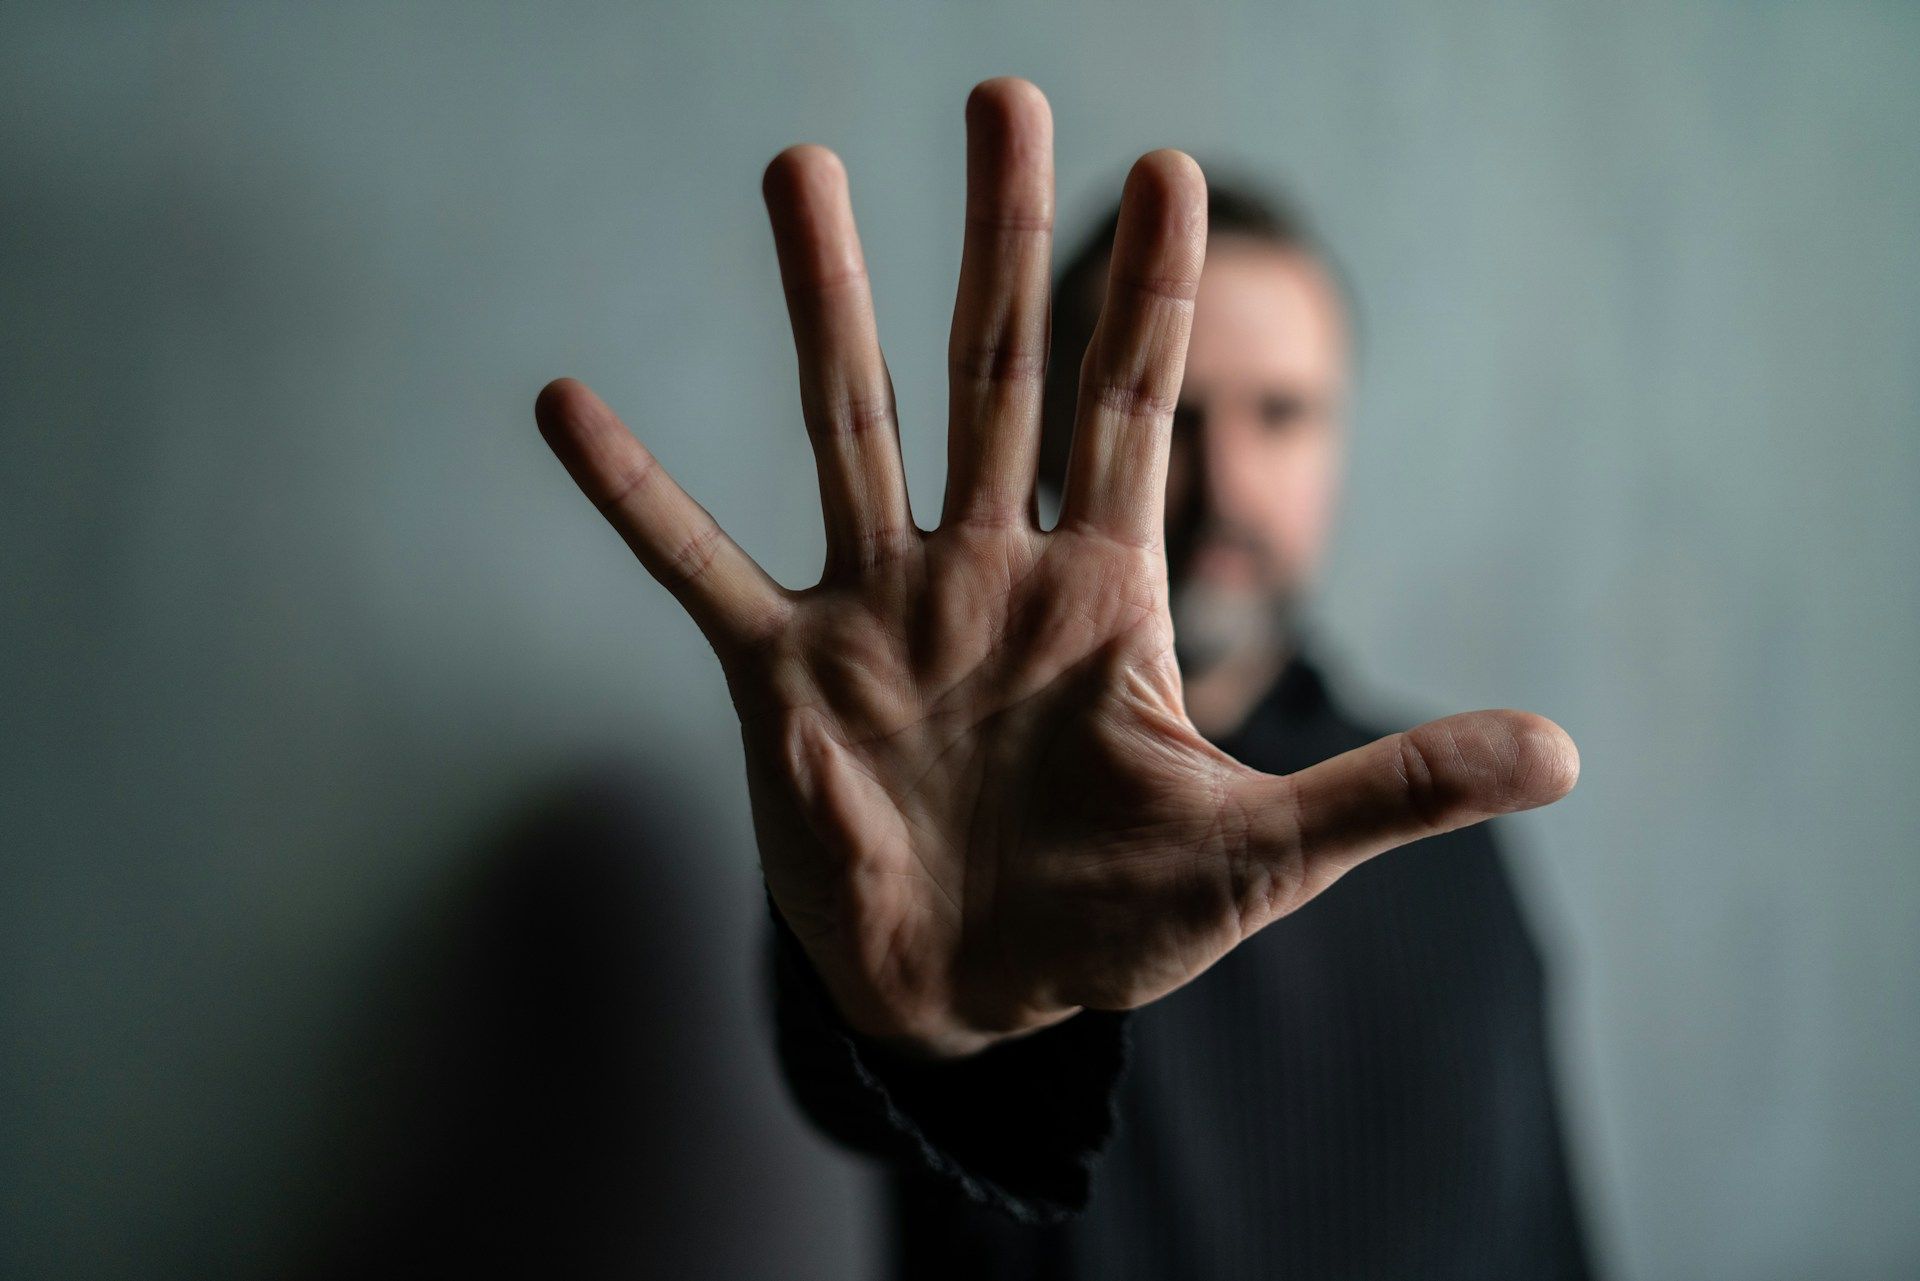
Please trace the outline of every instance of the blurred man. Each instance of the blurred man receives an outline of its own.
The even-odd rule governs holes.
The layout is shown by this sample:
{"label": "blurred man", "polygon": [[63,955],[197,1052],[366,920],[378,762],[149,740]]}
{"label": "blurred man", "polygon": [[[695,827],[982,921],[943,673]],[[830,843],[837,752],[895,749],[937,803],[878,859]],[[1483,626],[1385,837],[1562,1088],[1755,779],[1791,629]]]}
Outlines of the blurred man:
{"label": "blurred man", "polygon": [[[541,396],[542,430],[583,489],[699,622],[721,658],[737,708],[773,922],[781,1057],[796,1097],[818,1123],[889,1170],[900,1276],[1575,1278],[1587,1274],[1555,1116],[1544,1036],[1541,967],[1482,819],[1558,799],[1578,772],[1573,745],[1551,722],[1510,710],[1455,716],[1381,739],[1345,718],[1301,646],[1297,606],[1321,562],[1340,475],[1348,339],[1342,299],[1325,262],[1290,215],[1239,193],[1209,192],[1191,159],[1160,151],[1135,165],[1116,216],[1064,273],[1058,296],[1060,361],[1047,376],[1052,202],[1051,117],[1031,84],[991,80],[969,100],[967,232],[951,346],[949,478],[939,528],[921,531],[908,510],[893,409],[841,166],[817,147],[783,152],[765,180],[826,512],[829,563],[819,586],[796,593],[773,584],[585,389],[562,381]],[[1035,497],[1042,483],[1060,494],[1059,521],[1043,531]]]}

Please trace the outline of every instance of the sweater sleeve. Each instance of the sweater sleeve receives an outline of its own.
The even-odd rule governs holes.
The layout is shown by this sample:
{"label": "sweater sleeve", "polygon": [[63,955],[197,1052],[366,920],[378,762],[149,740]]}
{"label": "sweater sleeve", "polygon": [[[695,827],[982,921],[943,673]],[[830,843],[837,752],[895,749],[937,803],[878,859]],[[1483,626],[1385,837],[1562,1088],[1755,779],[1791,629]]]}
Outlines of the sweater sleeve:
{"label": "sweater sleeve", "polygon": [[846,1026],[803,948],[768,896],[772,928],[768,949],[778,1057],[790,1093],[812,1122],[839,1143],[905,1170],[929,1171],[972,1199],[1026,1223],[1058,1222],[1086,1207],[1093,1167],[1114,1129],[1116,1092],[1126,1062],[1127,1014],[1088,1010],[1052,1027],[996,1045],[964,1060],[931,1062],[903,1057]]}

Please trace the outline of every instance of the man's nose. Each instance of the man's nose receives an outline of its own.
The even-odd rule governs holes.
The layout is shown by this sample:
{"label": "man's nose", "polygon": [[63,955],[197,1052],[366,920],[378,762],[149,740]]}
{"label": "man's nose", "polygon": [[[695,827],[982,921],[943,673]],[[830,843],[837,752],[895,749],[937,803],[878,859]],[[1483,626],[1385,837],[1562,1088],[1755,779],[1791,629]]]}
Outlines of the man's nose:
{"label": "man's nose", "polygon": [[1231,473],[1230,448],[1213,413],[1184,409],[1174,434],[1167,500],[1169,520],[1192,529],[1209,524],[1221,514],[1221,502],[1230,491]]}
{"label": "man's nose", "polygon": [[1241,477],[1240,441],[1243,433],[1242,425],[1232,420],[1231,415],[1215,411],[1198,416],[1192,434],[1193,459],[1191,464],[1197,498],[1209,512],[1218,512],[1231,505]]}

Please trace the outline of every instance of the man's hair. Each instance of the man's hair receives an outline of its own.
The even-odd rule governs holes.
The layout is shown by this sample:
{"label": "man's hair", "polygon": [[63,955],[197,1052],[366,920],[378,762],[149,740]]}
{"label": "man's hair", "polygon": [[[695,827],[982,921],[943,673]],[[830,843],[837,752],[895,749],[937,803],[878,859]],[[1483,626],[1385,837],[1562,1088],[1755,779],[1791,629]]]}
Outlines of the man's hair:
{"label": "man's hair", "polygon": [[[1119,210],[1117,204],[1096,226],[1057,275],[1053,297],[1051,358],[1046,376],[1039,470],[1040,484],[1058,494],[1063,485],[1071,440],[1081,361],[1091,339],[1103,297],[1109,258],[1117,229]],[[1233,236],[1311,256],[1338,279],[1331,259],[1296,204],[1275,192],[1235,180],[1208,179],[1208,234],[1210,242]]]}

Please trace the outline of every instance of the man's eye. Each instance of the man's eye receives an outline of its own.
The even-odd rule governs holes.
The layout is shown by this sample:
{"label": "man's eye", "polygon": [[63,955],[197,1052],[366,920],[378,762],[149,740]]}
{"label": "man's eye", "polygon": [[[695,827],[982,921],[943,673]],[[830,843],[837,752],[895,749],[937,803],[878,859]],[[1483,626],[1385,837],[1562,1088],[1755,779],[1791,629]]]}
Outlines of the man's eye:
{"label": "man's eye", "polygon": [[1289,430],[1305,420],[1307,409],[1305,402],[1295,397],[1268,397],[1260,403],[1259,419],[1263,427],[1273,431]]}

